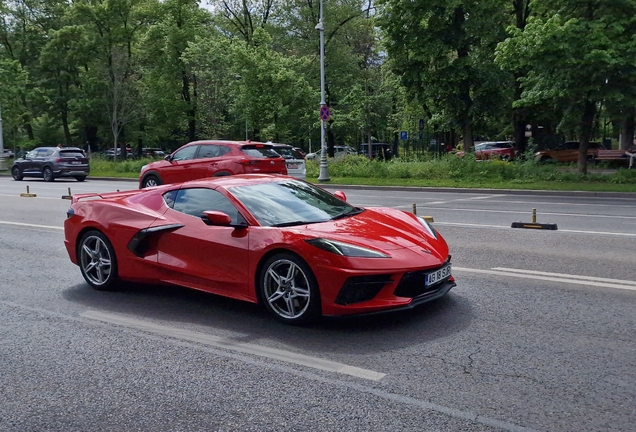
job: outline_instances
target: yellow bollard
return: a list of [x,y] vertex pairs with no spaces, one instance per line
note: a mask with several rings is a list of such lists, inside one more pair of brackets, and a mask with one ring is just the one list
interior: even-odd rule
[[36,194],[30,193],[30,190],[28,184],[26,187],[26,193],[21,193],[20,196],[23,197],[36,197]]

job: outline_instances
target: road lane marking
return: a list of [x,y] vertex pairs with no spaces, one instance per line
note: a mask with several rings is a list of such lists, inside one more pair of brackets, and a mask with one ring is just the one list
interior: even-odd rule
[[386,374],[343,364],[305,355],[258,345],[238,342],[202,333],[160,325],[154,323],[96,311],[88,311],[80,314],[82,317],[107,323],[188,341],[224,349],[281,361],[320,370],[339,373],[373,381],[380,381]]
[[[453,266],[453,271],[474,273],[513,277],[528,279],[540,280],[571,284],[610,288],[615,289],[636,291],[636,284],[631,281],[616,280],[610,279],[605,279],[606,282],[601,282],[602,278],[589,277],[582,279],[578,279],[572,275],[562,275],[568,277],[561,277],[559,273],[537,272],[538,273],[545,273],[545,275],[541,274],[531,274],[519,272],[505,271],[494,269],[476,269],[459,267]],[[614,283],[609,283],[606,281],[617,281]]]
[[[602,235],[610,235],[626,237],[632,237],[636,238],[636,233],[628,233],[610,232],[596,231],[574,230],[560,229],[556,231],[549,231],[552,233],[575,233],[579,234]],[[488,228],[507,229],[511,229],[510,225],[498,225],[478,224],[464,223],[442,222],[434,222],[434,225],[447,226],[452,226],[472,228]],[[517,232],[523,232],[520,230],[514,230]]]
[[620,280],[616,279],[602,278],[586,276],[557,273],[539,271],[519,269],[496,267],[498,268],[492,268],[492,270],[526,274],[534,274],[538,275],[560,277],[572,279],[588,280],[592,281],[607,282],[611,282],[619,284],[628,285],[632,285],[636,286],[636,281]]
[[40,228],[49,229],[62,230],[65,228],[58,226],[53,226],[34,224],[16,222],[6,221],[0,221],[0,225],[1,224],[26,227],[33,228]]
[[[537,216],[558,216],[581,217],[613,219],[632,219],[636,220],[636,216],[605,215],[575,213],[539,212],[538,211]],[[440,207],[435,207],[434,210],[462,211],[467,212],[493,213],[514,214],[529,214],[528,211],[501,210],[483,209],[456,208]]]

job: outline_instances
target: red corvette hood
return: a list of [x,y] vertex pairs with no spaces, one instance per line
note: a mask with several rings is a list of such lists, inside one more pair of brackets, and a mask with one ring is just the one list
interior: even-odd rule
[[[438,240],[430,237],[424,227],[411,215],[398,210],[387,208],[369,208],[360,214],[339,220],[303,226],[302,233],[313,237],[321,237],[368,247],[378,250],[388,251],[409,248],[434,248]],[[445,242],[440,238],[440,242]]]

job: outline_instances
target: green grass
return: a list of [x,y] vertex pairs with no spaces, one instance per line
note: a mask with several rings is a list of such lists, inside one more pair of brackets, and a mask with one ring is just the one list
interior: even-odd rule
[[[580,175],[572,165],[545,165],[537,164],[532,161],[520,162],[506,162],[497,160],[480,162],[468,157],[461,158],[454,155],[447,155],[441,158],[427,158],[423,160],[413,160],[395,159],[389,162],[371,161],[361,156],[349,156],[336,160],[330,160],[328,167],[331,184],[427,187],[473,188],[552,190],[636,192],[636,170],[623,168],[608,170],[598,173],[596,169],[591,169],[587,175]],[[91,176],[98,177],[137,178],[142,166],[154,160],[148,159],[118,162],[96,158],[91,161]],[[307,179],[315,183],[319,174],[319,161],[307,161]]]

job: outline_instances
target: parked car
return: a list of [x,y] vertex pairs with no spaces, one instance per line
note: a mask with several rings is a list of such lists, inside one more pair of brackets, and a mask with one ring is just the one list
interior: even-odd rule
[[[474,149],[475,156],[477,160],[499,159],[504,160],[513,160],[515,156],[514,142],[508,141],[496,141],[492,142],[483,142],[475,144]],[[464,156],[465,152],[461,151],[456,154],[459,156]]]
[[142,148],[142,157],[155,158],[162,158],[165,156],[165,152],[162,149],[158,148]]
[[[334,158],[339,158],[351,154],[357,154],[356,150],[349,146],[335,145],[334,148]],[[307,159],[320,159],[321,155],[321,150],[316,151],[318,152],[309,153],[304,157]]]
[[[580,143],[577,141],[567,141],[552,149],[541,150],[535,153],[535,160],[541,162],[555,162],[570,163],[577,162],[579,153]],[[600,148],[605,148],[601,143],[595,142],[590,142],[588,145],[588,149],[587,156],[589,161],[594,160]]]
[[306,179],[306,163],[305,158],[299,149],[290,145],[284,144],[277,144],[272,144],[274,150],[278,153],[285,159],[287,170],[287,174],[290,176],[302,179]]
[[82,149],[75,147],[67,147],[63,148],[53,147],[40,147],[30,151],[22,158],[16,159],[12,165],[11,172],[14,180],[19,181],[26,177],[37,177],[49,182],[61,177],[69,177],[74,178],[78,181],[84,181],[90,172],[90,168],[89,161]]
[[97,290],[115,289],[121,281],[141,283],[169,283],[263,305],[274,317],[286,323],[301,324],[323,315],[346,315],[410,308],[446,295],[456,284],[452,276],[449,249],[444,239],[428,222],[411,213],[392,208],[363,208],[349,205],[343,192],[330,193],[305,181],[285,176],[251,174],[212,178],[131,191],[73,195],[64,225],[65,244],[70,260],[78,266],[86,282]]
[[278,174],[287,174],[285,159],[274,150],[272,144],[246,141],[195,141],[182,146],[171,154],[166,156],[165,160],[153,162],[142,167],[139,178],[139,188],[144,188],[158,185],[188,181],[208,177],[253,173]]
[[0,156],[6,159],[13,159],[15,155],[13,151],[8,149],[3,149],[3,151],[1,155]]
[[[372,159],[388,160],[392,159],[393,155],[393,146],[388,143],[372,143],[371,147],[372,151]],[[361,143],[359,154],[365,156],[369,158],[368,143]]]

